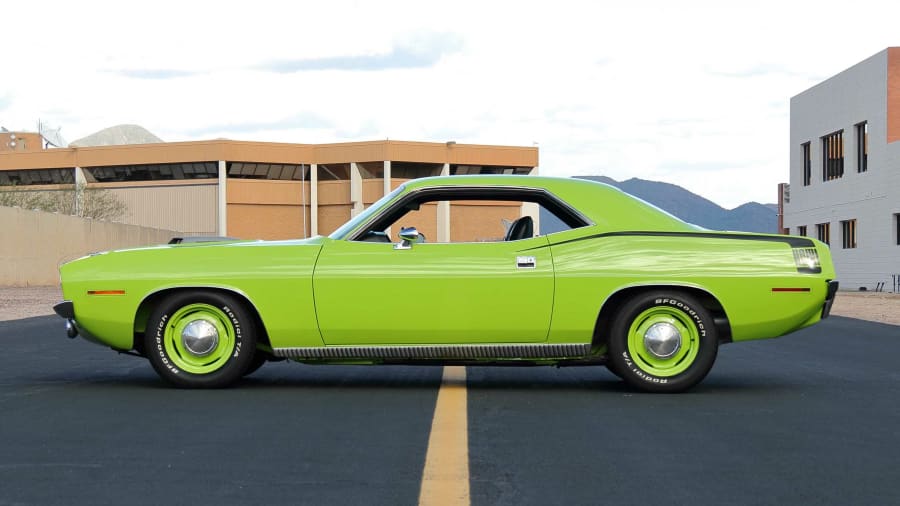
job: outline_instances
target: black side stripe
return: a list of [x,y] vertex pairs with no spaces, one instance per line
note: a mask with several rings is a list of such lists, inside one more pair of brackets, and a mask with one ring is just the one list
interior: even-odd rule
[[[677,237],[757,241],[786,243],[793,248],[814,248],[814,242],[808,238],[791,236],[736,234],[717,232],[676,232],[654,231],[622,231],[597,234],[559,242],[552,244],[553,246],[598,238],[626,236],[663,237]],[[528,251],[547,247],[551,245],[543,245],[520,251]]]

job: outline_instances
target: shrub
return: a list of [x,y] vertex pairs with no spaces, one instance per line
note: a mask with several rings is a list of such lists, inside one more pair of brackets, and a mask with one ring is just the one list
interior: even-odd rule
[[0,187],[0,206],[19,207],[25,209],[80,216],[109,221],[121,221],[126,211],[126,205],[120,198],[113,193],[105,189],[88,187],[83,184],[71,185],[55,190],[25,190],[15,187]]

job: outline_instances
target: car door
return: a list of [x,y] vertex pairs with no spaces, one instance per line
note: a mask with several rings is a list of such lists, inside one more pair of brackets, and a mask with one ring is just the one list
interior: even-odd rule
[[393,244],[327,239],[315,266],[313,285],[317,318],[324,342],[328,345],[349,345],[515,343],[546,341],[552,309],[554,284],[552,259],[546,236],[515,241],[458,243],[418,243],[405,250],[395,249]]

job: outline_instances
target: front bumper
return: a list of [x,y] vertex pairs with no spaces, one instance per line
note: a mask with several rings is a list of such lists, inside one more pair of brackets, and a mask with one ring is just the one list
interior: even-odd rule
[[824,305],[823,305],[821,318],[823,319],[828,317],[835,299],[836,293],[838,289],[839,281],[833,280],[828,282],[828,287]]

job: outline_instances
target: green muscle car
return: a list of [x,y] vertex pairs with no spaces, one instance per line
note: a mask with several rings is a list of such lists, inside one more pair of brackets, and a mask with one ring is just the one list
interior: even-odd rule
[[[719,344],[780,336],[810,325],[828,316],[838,285],[827,244],[805,237],[709,231],[690,224],[608,185],[583,180],[509,175],[459,176],[411,179],[326,237],[280,241],[193,242],[99,253],[64,264],[60,269],[64,300],[54,308],[66,320],[69,337],[78,335],[113,349],[146,357],[161,377],[179,387],[221,387],[230,385],[270,361],[287,359],[322,364],[604,365],[634,388],[656,392],[684,391],[701,381],[713,365]],[[481,237],[444,231],[426,240],[422,232],[455,213],[468,219]],[[502,210],[515,212],[506,219],[496,218]]]

